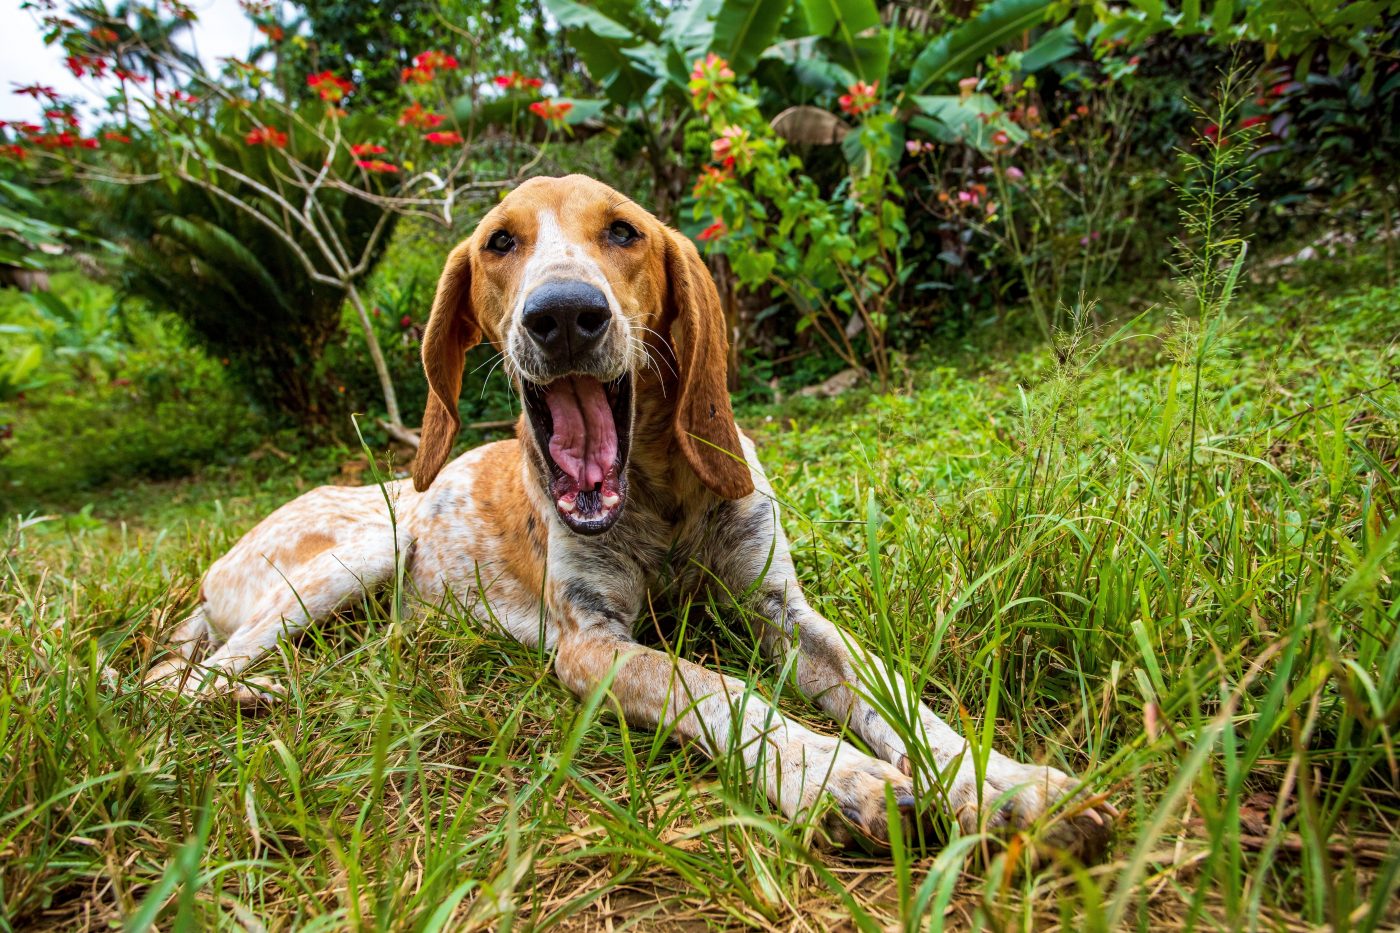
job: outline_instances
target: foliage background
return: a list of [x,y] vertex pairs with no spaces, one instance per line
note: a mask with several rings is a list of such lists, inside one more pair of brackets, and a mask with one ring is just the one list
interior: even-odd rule
[[[179,44],[196,20],[180,3],[32,7],[38,28],[113,101],[97,115],[32,87],[34,121],[0,127],[0,267],[11,283],[47,276],[48,290],[0,289],[0,503],[8,521],[0,581],[0,920],[6,927],[169,926],[454,928],[704,924],[711,927],[1388,929],[1399,922],[1395,726],[1400,710],[1400,611],[1395,596],[1400,420],[1396,268],[1400,3],[1275,1],[874,4],[871,0],[321,3],[247,5],[262,38],[247,59],[211,74]],[[586,711],[549,678],[549,660],[449,616],[406,630],[396,589],[289,644],[268,664],[294,695],[262,719],[145,694],[138,685],[166,627],[191,603],[201,570],[267,511],[317,482],[360,482],[411,457],[386,405],[386,376],[410,425],[425,402],[417,348],[442,258],[501,192],[531,173],[603,177],[702,243],[730,319],[732,390],[784,499],[799,564],[823,612],[918,674],[924,697],[984,744],[1070,769],[1121,802],[1118,842],[1103,865],[1012,870],[1020,849],[940,830],[875,861],[815,848],[812,826],[780,822],[740,774]],[[643,621],[820,728],[781,677],[754,657],[744,620],[699,613]],[[517,404],[488,347],[469,358],[463,445],[507,435]],[[291,257],[321,234],[365,261],[328,282]],[[286,219],[303,202],[313,225]]]

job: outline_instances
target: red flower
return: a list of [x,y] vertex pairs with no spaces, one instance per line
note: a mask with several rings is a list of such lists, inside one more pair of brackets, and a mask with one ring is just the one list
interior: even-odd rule
[[459,66],[458,60],[454,57],[442,52],[429,51],[418,54],[413,60],[413,65],[415,69],[426,71],[430,74],[436,70],[456,70]]
[[399,321],[401,328],[406,329],[412,326],[412,318],[408,315],[404,315]]
[[90,32],[91,37],[99,43],[114,44],[119,40],[119,36],[114,30],[104,27],[95,27]]
[[377,155],[385,153],[387,151],[385,147],[381,145],[364,143],[365,144],[355,144],[350,147],[352,155],[357,157],[369,155]]
[[401,113],[398,122],[400,126],[424,129],[434,129],[445,120],[444,116],[426,110],[416,101]]
[[1207,125],[1204,131],[1204,136],[1209,139],[1214,139],[1217,135],[1219,131],[1218,125],[1212,123]]
[[357,160],[356,164],[361,168],[368,172],[375,173],[396,173],[400,170],[397,166],[382,160],[375,159],[373,160]]
[[1240,121],[1240,128],[1244,129],[1264,123],[1266,119],[1264,116],[1253,116]]
[[1010,137],[1004,130],[998,130],[992,134],[992,140],[995,145],[1000,146],[1006,146],[1010,141]]
[[725,235],[728,231],[726,226],[723,221],[716,221],[699,233],[696,237],[702,241],[710,241],[718,239]]
[[0,151],[13,158],[19,160],[24,160],[27,156],[27,150],[22,146],[18,144],[0,145]]
[[426,84],[431,82],[433,78],[433,72],[429,70],[414,68],[405,68],[401,70],[401,81],[406,84]]
[[109,131],[104,133],[104,138],[110,141],[122,143],[130,143],[131,140],[129,136],[118,132]]
[[573,104],[567,101],[543,100],[530,104],[529,110],[542,119],[561,124],[566,116],[573,109]]
[[65,122],[68,126],[77,128],[79,121],[77,117],[69,111],[58,109],[50,109],[45,111],[44,115],[47,119]]
[[333,102],[337,102],[354,89],[354,83],[338,77],[332,71],[325,71],[320,73],[307,76],[307,83],[309,87],[317,89],[322,100]]
[[285,147],[288,141],[287,134],[271,127],[266,126],[255,128],[245,136],[245,144],[250,145],[262,145],[280,149]]
[[432,132],[425,134],[423,138],[428,142],[435,145],[456,145],[464,142],[463,138],[459,133],[448,131],[446,132]]
[[878,101],[878,81],[868,84],[862,81],[858,81],[848,88],[849,93],[840,97],[838,102],[842,110],[846,113],[854,116],[864,113],[872,109]]
[[12,92],[17,95],[27,95],[37,100],[42,96],[52,99],[57,98],[58,94],[57,90],[51,87],[38,84],[33,84],[26,86],[21,86],[17,82],[13,82],[15,90]]
[[285,34],[283,28],[277,25],[261,23],[256,26],[257,30],[267,36],[270,41],[275,43],[283,41]]
[[65,63],[75,77],[82,77],[87,73],[91,73],[93,77],[100,78],[105,76],[108,66],[107,61],[99,57],[82,54],[75,54],[65,57]]
[[497,75],[493,81],[502,89],[509,90],[539,89],[543,83],[542,79],[536,78],[527,78],[517,71],[513,71],[508,74]]
[[130,81],[137,83],[143,83],[147,80],[146,76],[136,74],[123,69],[118,68],[113,70],[113,75],[123,82]]
[[81,139],[78,141],[78,145],[84,148],[93,149],[99,148],[99,141],[95,138],[89,138],[87,139]]

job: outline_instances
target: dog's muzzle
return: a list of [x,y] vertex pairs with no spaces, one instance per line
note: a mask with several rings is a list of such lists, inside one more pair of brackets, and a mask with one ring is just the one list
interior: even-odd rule
[[546,376],[522,381],[522,396],[537,446],[545,462],[549,494],[563,523],[575,533],[590,535],[608,530],[621,515],[627,492],[626,471],[633,417],[632,379],[629,372],[612,378],[598,376],[617,370],[606,361],[607,341],[613,314],[605,295],[596,286],[580,281],[559,281],[540,284],[524,301],[520,323]]

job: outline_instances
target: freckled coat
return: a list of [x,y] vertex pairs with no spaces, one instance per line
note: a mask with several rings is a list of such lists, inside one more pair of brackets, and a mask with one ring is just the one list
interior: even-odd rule
[[[173,635],[177,653],[149,673],[149,682],[193,692],[225,689],[245,701],[267,700],[276,687],[242,673],[281,637],[345,607],[391,579],[400,554],[421,611],[464,609],[526,643],[554,649],[557,675],[582,696],[605,684],[630,722],[658,726],[712,755],[737,755],[781,812],[796,819],[817,812],[833,837],[887,839],[886,788],[906,817],[925,805],[945,808],[969,830],[1047,823],[1042,841],[1088,856],[1102,849],[1113,808],[1054,768],[1021,764],[992,751],[980,781],[965,740],[915,697],[898,675],[810,607],[796,577],[774,498],[751,442],[736,428],[725,387],[726,335],[716,290],[692,244],[615,191],[589,178],[573,177],[529,181],[505,198],[447,258],[424,339],[423,360],[430,391],[413,478],[379,487],[315,489],[275,511],[210,567],[202,583],[199,607]],[[460,424],[457,409],[466,351],[484,336],[502,352],[506,371],[517,386],[540,379],[538,351],[520,324],[525,300],[542,282],[581,282],[607,296],[608,335],[575,371],[631,381],[631,411],[618,413],[632,434],[625,505],[612,526],[591,537],[569,530],[548,491],[548,455],[523,414],[516,440],[488,444],[447,462]],[[795,677],[801,691],[863,741],[868,752],[784,716],[741,681],[635,642],[631,630],[648,606],[680,605],[707,593],[757,615],[763,650],[780,659],[796,651]],[[605,233],[620,222],[638,233],[622,245]],[[206,634],[219,646],[197,663],[191,657]],[[492,236],[511,243],[510,250],[489,249]],[[920,803],[912,776],[931,798]]]

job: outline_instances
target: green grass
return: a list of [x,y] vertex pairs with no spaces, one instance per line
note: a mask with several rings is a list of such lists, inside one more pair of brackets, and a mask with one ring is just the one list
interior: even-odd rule
[[[1003,854],[970,836],[871,860],[809,849],[810,829],[778,820],[731,766],[715,765],[571,697],[550,675],[550,659],[451,616],[404,622],[393,593],[291,643],[265,665],[292,686],[288,701],[260,717],[140,691],[158,629],[190,605],[201,570],[271,507],[331,473],[334,455],[222,468],[190,481],[108,492],[77,520],[9,526],[0,596],[0,907],[8,927],[441,928],[514,927],[1016,928],[1383,929],[1400,924],[1400,777],[1394,748],[1400,709],[1400,603],[1397,598],[1400,288],[1321,285],[1314,278],[1262,287],[1203,333],[1159,313],[1075,336],[1059,348],[924,361],[903,393],[744,411],[787,512],[800,571],[818,609],[912,670],[928,702],[1004,752],[1074,770],[1111,795],[1124,814],[1106,863],[1009,872]],[[646,619],[689,653],[749,679],[814,728],[831,729],[756,653],[741,620]]]

